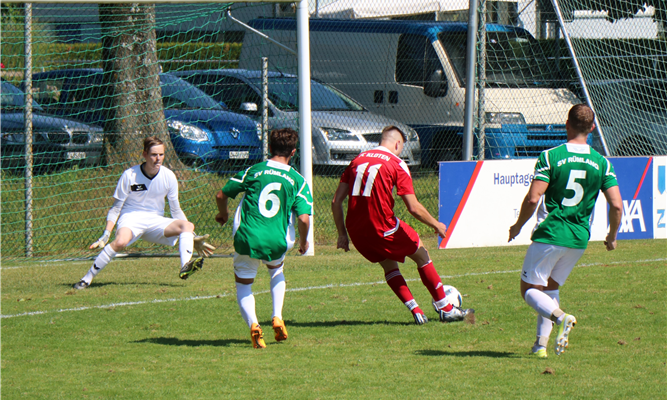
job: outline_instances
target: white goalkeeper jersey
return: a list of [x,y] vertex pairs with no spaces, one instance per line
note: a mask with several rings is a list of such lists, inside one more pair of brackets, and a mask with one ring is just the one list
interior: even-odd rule
[[116,200],[123,203],[120,213],[123,214],[134,212],[144,212],[154,214],[158,216],[164,216],[165,202],[165,196],[169,203],[172,218],[176,219],[187,220],[180,206],[178,198],[178,182],[174,173],[169,169],[164,166],[160,166],[158,173],[152,178],[148,178],[142,171],[141,165],[136,165],[124,171],[118,182],[116,189],[113,196]]

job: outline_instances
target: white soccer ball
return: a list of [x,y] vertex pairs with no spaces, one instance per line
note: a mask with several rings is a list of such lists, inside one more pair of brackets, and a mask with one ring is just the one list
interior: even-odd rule
[[448,285],[443,285],[443,288],[445,292],[446,297],[445,297],[448,301],[449,303],[456,307],[461,307],[462,305],[462,297],[460,293],[455,287]]

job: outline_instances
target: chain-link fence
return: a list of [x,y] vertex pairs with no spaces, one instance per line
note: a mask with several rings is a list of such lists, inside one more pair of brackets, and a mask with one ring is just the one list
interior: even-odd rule
[[[103,4],[32,4],[32,23],[26,28],[23,4],[2,4],[2,27],[2,259],[22,259],[29,244],[34,259],[88,258],[94,254],[86,249],[101,233],[116,183],[123,170],[141,161],[141,142],[147,135],[159,135],[167,144],[167,164],[179,177],[181,205],[199,233],[210,233],[221,254],[232,252],[231,227],[216,225],[214,195],[232,174],[266,157],[262,140],[262,58],[268,58],[268,128],[298,127],[297,59],[289,49],[297,50],[295,8],[285,3],[115,5]],[[389,2],[353,0],[312,0],[310,27],[312,90],[313,192],[315,203],[315,243],[334,244],[337,236],[329,210],[340,172],[358,152],[377,146],[382,127],[395,124],[408,133],[409,140],[401,156],[411,168],[418,198],[434,216],[438,214],[438,161],[462,160],[465,140],[465,97],[470,59],[468,49],[468,10],[450,6],[452,2]],[[478,39],[474,46],[476,94],[471,144],[473,159],[531,158],[565,140],[564,122],[570,106],[586,100],[567,42],[552,27],[556,12],[540,2],[521,1],[480,1]],[[607,20],[609,32],[624,32],[632,37],[600,36],[594,25],[577,29],[577,1],[563,2],[565,25],[573,43],[611,154],[667,154],[665,119],[665,57],[664,13],[645,11],[652,28],[632,28]],[[32,69],[34,178],[27,180],[25,173],[25,35],[32,37],[31,56]],[[127,251],[148,254],[172,253],[171,249],[139,242]],[[395,211],[424,235],[431,231],[411,217],[399,203]],[[283,48],[264,39],[252,30],[260,31],[281,43]],[[30,228],[26,226],[26,207],[30,207]],[[26,201],[27,185],[32,189],[30,205]],[[629,105],[632,113],[615,111]],[[599,137],[591,143],[602,151]]]

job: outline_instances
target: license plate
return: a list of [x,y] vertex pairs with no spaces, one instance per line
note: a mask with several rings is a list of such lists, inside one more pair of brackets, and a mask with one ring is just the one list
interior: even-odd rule
[[249,157],[249,151],[230,151],[229,154],[229,158],[232,159],[248,159]]
[[84,152],[67,152],[66,155],[67,159],[72,160],[86,159],[86,153]]

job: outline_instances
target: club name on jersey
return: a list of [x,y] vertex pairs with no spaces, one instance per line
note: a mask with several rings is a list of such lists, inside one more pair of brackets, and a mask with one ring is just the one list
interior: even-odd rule
[[384,160],[385,161],[390,161],[391,158],[388,155],[380,153],[376,153],[366,152],[367,153],[363,153],[362,156],[372,158],[380,158]]
[[281,177],[286,180],[293,186],[295,183],[293,179],[287,175],[281,172],[275,170],[269,169],[265,170],[261,170],[254,174],[254,178],[256,178],[264,174],[265,175],[272,175]]
[[557,163],[557,167],[560,167],[568,163],[584,163],[589,165],[593,167],[598,170],[600,169],[598,164],[591,160],[578,156],[571,156],[567,158],[560,160]]

